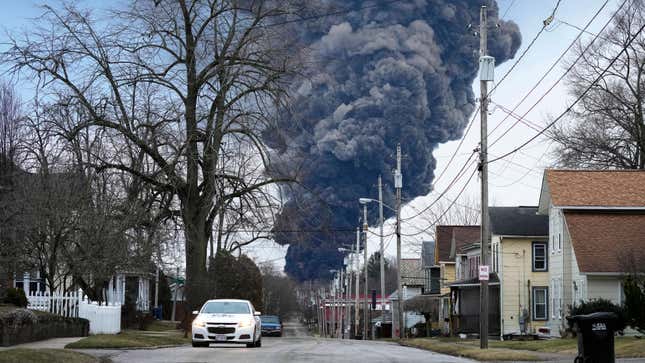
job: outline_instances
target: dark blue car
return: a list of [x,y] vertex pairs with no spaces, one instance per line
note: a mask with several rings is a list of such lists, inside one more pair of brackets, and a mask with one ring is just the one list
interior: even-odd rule
[[264,336],[275,336],[282,337],[282,322],[278,316],[270,315],[260,315],[261,325],[261,334]]

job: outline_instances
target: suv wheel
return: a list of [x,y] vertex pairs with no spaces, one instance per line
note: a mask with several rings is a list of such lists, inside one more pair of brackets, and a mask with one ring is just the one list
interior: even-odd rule
[[262,342],[261,338],[255,343],[255,347],[260,347],[262,346]]

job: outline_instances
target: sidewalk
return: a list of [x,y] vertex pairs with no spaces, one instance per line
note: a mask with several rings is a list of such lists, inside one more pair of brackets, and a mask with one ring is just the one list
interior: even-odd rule
[[5,347],[0,347],[0,351],[12,349],[16,348],[35,349],[63,349],[67,344],[75,342],[80,340],[85,337],[67,337],[65,338],[55,338],[32,342],[26,343]]

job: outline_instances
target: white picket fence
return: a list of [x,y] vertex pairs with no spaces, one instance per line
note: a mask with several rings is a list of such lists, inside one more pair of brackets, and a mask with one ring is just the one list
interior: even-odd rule
[[30,309],[44,311],[67,317],[76,317],[88,319],[90,323],[90,334],[115,334],[120,332],[121,320],[121,303],[99,304],[88,300],[80,291],[76,292],[61,293],[37,292],[29,292],[27,296]]
[[79,307],[79,317],[87,319],[90,321],[90,334],[116,334],[120,332],[121,324],[121,304],[99,305],[93,302],[89,302],[85,300],[81,300]]

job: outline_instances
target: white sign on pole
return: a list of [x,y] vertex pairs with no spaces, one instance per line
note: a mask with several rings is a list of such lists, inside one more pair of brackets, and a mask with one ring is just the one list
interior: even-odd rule
[[488,281],[489,279],[489,266],[487,265],[480,265],[479,268],[479,280],[482,281]]

